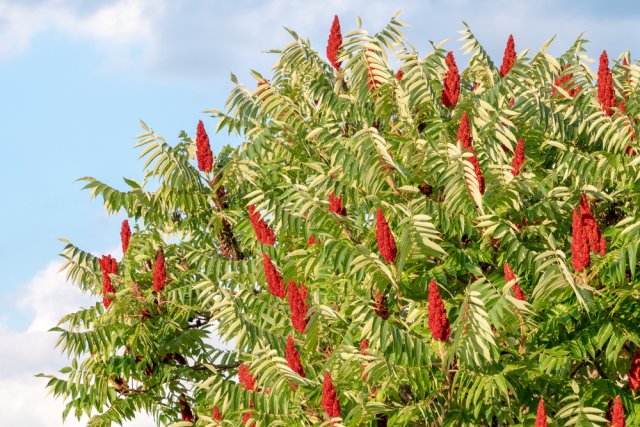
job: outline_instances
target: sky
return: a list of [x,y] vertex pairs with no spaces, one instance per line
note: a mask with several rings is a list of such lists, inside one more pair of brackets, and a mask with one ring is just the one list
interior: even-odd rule
[[[117,252],[122,215],[106,216],[99,200],[92,200],[77,179],[88,175],[124,189],[123,177],[141,179],[143,167],[133,146],[142,120],[173,144],[182,129],[193,135],[199,119],[212,130],[216,123],[202,112],[210,108],[223,108],[232,84],[229,77],[232,71],[249,87],[255,87],[248,70],[255,69],[267,77],[275,58],[264,51],[282,47],[291,39],[284,26],[311,40],[315,48],[323,53],[333,15],[338,13],[344,34],[355,28],[355,17],[361,16],[364,28],[373,33],[382,27],[398,9],[403,11],[399,18],[410,25],[404,33],[421,54],[429,52],[429,41],[448,40],[446,48],[461,56],[458,31],[465,20],[496,63],[500,63],[507,37],[514,34],[517,52],[529,47],[535,52],[549,37],[557,36],[549,52],[559,55],[584,31],[590,58],[596,58],[606,48],[611,59],[640,44],[640,9],[635,1],[583,1],[381,0],[317,1],[291,0],[108,0],[0,0],[0,200],[4,203],[0,213],[0,366],[0,424],[30,427],[62,426],[61,403],[46,395],[45,382],[33,376],[40,371],[52,373],[65,366],[65,360],[54,347],[56,336],[47,332],[63,314],[93,303],[94,298],[80,293],[60,273],[61,236],[96,254]],[[213,150],[239,141],[209,131]],[[142,416],[128,426],[153,426],[151,420]],[[64,426],[85,425],[70,420]]]

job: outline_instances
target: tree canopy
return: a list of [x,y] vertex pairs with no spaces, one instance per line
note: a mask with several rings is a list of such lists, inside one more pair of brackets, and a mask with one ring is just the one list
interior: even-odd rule
[[[256,82],[244,87],[235,79],[225,110],[212,110],[191,136],[184,132],[171,144],[144,125],[137,144],[144,167],[143,180],[125,179],[128,189],[119,189],[90,177],[82,178],[93,197],[101,198],[108,213],[128,216],[121,229],[123,257],[95,256],[67,241],[63,254],[68,279],[97,298],[95,305],[64,316],[53,330],[59,336],[58,347],[70,357],[70,365],[49,378],[48,388],[67,402],[64,415],[90,416],[90,427],[124,423],[140,412],[151,413],[160,425],[350,426],[423,425],[441,426],[574,425],[640,425],[640,276],[637,270],[640,239],[640,149],[635,138],[640,107],[640,66],[624,51],[613,61],[603,51],[597,73],[590,70],[582,36],[557,58],[547,52],[551,39],[537,52],[516,52],[514,38],[509,36],[501,66],[497,67],[466,24],[461,32],[461,55],[434,44],[423,57],[404,38],[398,16],[372,36],[360,24],[343,36],[337,16],[331,26],[326,52],[321,55],[291,29],[291,42],[279,50],[270,76],[252,72]],[[239,144],[212,154],[206,128],[235,136]]]

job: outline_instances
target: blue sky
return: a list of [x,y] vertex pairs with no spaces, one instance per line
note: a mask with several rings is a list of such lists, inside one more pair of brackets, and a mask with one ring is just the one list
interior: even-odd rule
[[[396,1],[366,0],[307,2],[300,0],[239,1],[169,0],[0,0],[0,180],[2,244],[0,250],[0,340],[16,341],[16,348],[37,341],[40,358],[25,357],[22,351],[0,351],[0,365],[13,367],[0,369],[0,402],[10,398],[18,408],[40,391],[42,383],[23,380],[35,372],[54,369],[64,363],[50,349],[53,338],[43,333],[61,313],[88,300],[71,289],[57,272],[62,244],[56,238],[65,237],[87,250],[99,253],[118,247],[121,216],[107,217],[98,201],[91,201],[76,179],[89,174],[116,186],[123,186],[122,176],[140,178],[142,169],[133,146],[140,118],[172,142],[182,129],[193,135],[199,118],[212,130],[214,123],[201,112],[212,107],[222,108],[231,86],[228,75],[233,70],[250,88],[255,85],[247,73],[251,67],[267,74],[273,58],[260,52],[282,46],[290,39],[282,27],[290,27],[309,39],[318,50],[324,51],[328,31],[334,12],[340,16],[344,33],[355,27],[355,15],[362,16],[365,28],[373,32],[380,28],[397,9],[404,9],[401,19],[411,25],[405,32],[411,43],[424,54],[430,41],[449,39],[447,47],[460,55],[457,31],[465,19],[495,60],[499,64],[506,39],[513,32],[518,51],[530,46],[534,51],[553,34],[558,36],[550,52],[561,53],[582,32],[586,32],[590,57],[596,58],[605,47],[614,59],[625,49],[640,46],[640,9],[635,1],[542,1],[531,4],[525,1],[419,0]],[[53,413],[27,421],[19,419],[20,425],[59,426],[58,407],[47,400],[43,407]],[[19,409],[0,413],[0,425],[18,423]],[[223,135],[210,135],[215,150],[234,141]],[[14,391],[19,383],[23,394]],[[150,425],[147,420],[135,425]]]

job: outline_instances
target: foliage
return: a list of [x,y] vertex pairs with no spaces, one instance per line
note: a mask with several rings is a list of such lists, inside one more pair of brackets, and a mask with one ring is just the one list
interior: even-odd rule
[[[183,133],[173,146],[144,125],[137,144],[144,162],[144,181],[125,179],[128,189],[116,189],[92,177],[83,178],[93,197],[101,198],[109,213],[125,212],[134,229],[116,274],[106,274],[116,291],[107,310],[103,305],[103,277],[97,257],[67,242],[63,254],[69,279],[96,297],[97,305],[66,315],[55,329],[60,349],[70,355],[70,366],[49,377],[49,388],[68,402],[64,415],[90,416],[90,427],[125,422],[139,412],[151,413],[161,425],[240,425],[243,418],[260,426],[330,425],[322,400],[334,390],[342,417],[332,422],[344,426],[423,425],[533,425],[542,396],[550,425],[605,425],[612,399],[620,395],[627,425],[640,425],[640,400],[627,378],[635,350],[640,348],[640,277],[637,270],[640,233],[640,148],[633,137],[640,108],[638,62],[614,61],[610,67],[616,95],[625,105],[609,115],[599,103],[594,72],[587,65],[582,36],[559,58],[546,52],[551,40],[534,54],[524,51],[501,73],[467,26],[461,33],[468,68],[461,67],[458,104],[448,107],[441,103],[447,52],[440,43],[423,57],[403,39],[401,22],[395,17],[373,36],[359,26],[342,38],[332,65],[292,30],[292,42],[273,52],[278,58],[268,79],[253,71],[259,85],[253,90],[235,82],[225,111],[211,111],[219,132],[228,132],[243,142],[235,148],[226,147],[214,157],[210,173],[198,170],[195,139]],[[583,194],[591,207],[590,225],[604,236],[607,254],[587,253],[589,265],[577,274],[571,263],[573,211]],[[429,327],[429,282],[435,281],[451,333],[434,340]],[[457,136],[462,113],[468,114],[473,146],[464,146]],[[252,391],[235,379],[242,361],[256,381]],[[160,254],[166,270],[163,287],[153,287]],[[289,299],[270,294],[267,278],[278,286],[287,285]],[[253,229],[273,233],[277,242],[259,241]],[[299,355],[305,377],[287,365]],[[377,245],[381,238],[394,250],[383,257]],[[387,227],[376,234],[376,214]],[[215,404],[222,420],[211,420]],[[515,279],[524,296],[515,298]],[[295,309],[297,328],[293,328],[291,308]],[[504,280],[505,263],[513,279]],[[480,170],[484,181],[484,195],[479,186]],[[397,76],[390,64],[400,64]]]

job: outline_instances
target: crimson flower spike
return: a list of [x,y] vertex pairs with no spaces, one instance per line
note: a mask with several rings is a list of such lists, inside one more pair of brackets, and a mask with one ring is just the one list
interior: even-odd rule
[[347,214],[346,209],[343,205],[343,203],[342,198],[338,197],[332,192],[331,192],[329,196],[329,208],[330,210],[338,215],[342,216],[346,216]]
[[471,128],[470,130],[469,118],[466,112],[463,112],[457,134],[457,139],[461,142],[463,150],[471,153],[473,155],[469,158],[469,162],[473,165],[479,187],[480,194],[484,194],[485,190],[485,186],[484,177],[481,171],[478,159],[473,148],[472,143]]
[[[511,268],[509,264],[505,262],[504,267],[504,272],[505,282],[507,283],[511,281],[517,279]],[[512,286],[512,290],[513,290],[515,298],[522,301],[526,301],[526,297],[523,292],[518,283],[519,282],[515,282]]]
[[543,398],[541,398],[538,404],[536,418],[534,427],[547,427],[547,416]]
[[263,256],[263,263],[264,269],[269,291],[274,296],[284,300],[285,294],[284,282],[281,276],[273,264],[268,254],[264,253]]
[[[300,356],[297,350],[292,336],[290,334],[287,338],[285,353],[285,357],[287,361],[288,366],[295,372],[302,377],[306,377],[301,360]],[[292,385],[292,388],[297,388]]]
[[525,161],[524,140],[520,138],[517,144],[515,149],[515,153],[512,162],[512,172],[514,176],[518,176]]
[[598,72],[598,99],[601,105],[602,109],[607,115],[611,116],[614,111],[613,109],[616,105],[616,99],[611,72],[608,65],[608,57],[605,49],[601,54]]
[[293,280],[288,281],[288,301],[290,309],[292,326],[302,334],[304,334],[308,321],[306,317],[307,315],[308,307],[306,303],[307,295],[307,290],[304,284],[302,282],[299,288]]
[[111,293],[115,293],[115,287],[113,286],[110,274],[117,274],[118,267],[117,262],[114,258],[109,255],[105,255],[100,259],[99,264],[102,273],[103,295],[103,303],[105,308],[109,308],[113,298],[107,297],[107,294]]
[[258,212],[253,204],[248,207],[248,211],[250,215],[250,219],[255,233],[259,242],[269,245],[274,245],[276,239],[273,231],[268,225],[265,220],[261,217],[259,212]]
[[500,69],[500,73],[503,77],[507,75],[515,63],[517,58],[515,50],[515,46],[513,37],[511,34],[508,39],[506,47],[504,52],[503,61]]
[[238,377],[239,383],[243,385],[246,390],[250,391],[254,391],[255,387],[256,381],[254,377],[250,372],[249,365],[241,362],[239,366],[238,373]]
[[335,15],[331,28],[330,33],[326,50],[327,57],[332,66],[337,70],[340,69],[341,63],[338,59],[339,54],[342,44],[342,38],[340,24],[339,19],[337,15]]
[[428,326],[434,339],[446,342],[450,336],[450,325],[446,313],[442,298],[440,294],[438,286],[433,278],[429,284],[428,299]]
[[167,278],[166,275],[165,261],[163,251],[159,250],[157,253],[155,263],[153,267],[153,289],[156,293],[160,293],[163,289],[165,287]]
[[572,257],[572,262],[575,272],[578,273],[590,265],[590,255],[588,241],[586,236],[584,224],[583,225],[582,216],[575,207],[573,210],[572,235],[571,251]]
[[383,212],[379,207],[376,216],[376,233],[375,231],[379,252],[388,264],[395,262],[397,250],[394,238]]
[[452,53],[450,50],[446,57],[446,64],[448,68],[443,84],[442,96],[441,96],[443,105],[448,108],[453,108],[457,104],[460,91],[460,78],[459,71]]
[[206,132],[202,121],[200,120],[197,125],[196,146],[196,155],[198,163],[198,167],[202,172],[208,173],[211,171],[213,158],[212,152],[210,146],[209,138]]
[[619,395],[617,395],[615,399],[614,404],[612,409],[611,424],[612,427],[626,427],[625,417],[624,413],[624,409]]
[[217,405],[215,405],[213,411],[212,416],[212,420],[217,421],[221,421],[222,419],[221,411]]
[[126,219],[122,222],[120,234],[123,253],[124,254],[126,253],[129,246],[129,244],[131,236],[131,232],[128,220]]
[[341,417],[339,402],[335,390],[330,373],[326,370],[325,372],[323,384],[322,399],[322,406],[326,413],[330,418],[337,418]]

